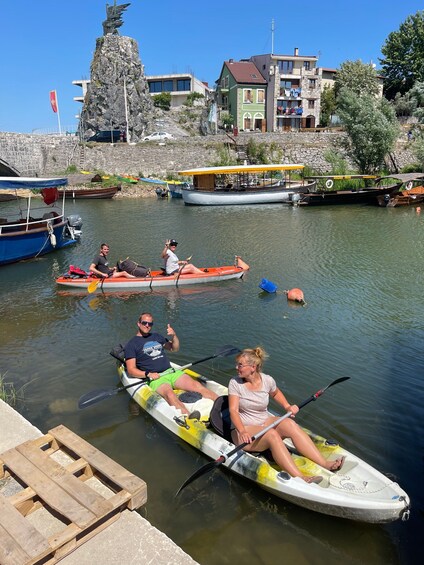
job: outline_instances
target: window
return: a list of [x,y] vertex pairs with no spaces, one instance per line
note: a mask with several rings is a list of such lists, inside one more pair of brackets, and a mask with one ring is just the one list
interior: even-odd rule
[[243,102],[246,103],[252,103],[253,101],[252,94],[252,90],[250,89],[244,89],[243,92]]
[[261,89],[258,89],[257,92],[257,103],[263,104],[265,101],[265,91]]
[[280,73],[281,74],[292,74],[293,70],[293,61],[278,61],[278,65]]
[[291,89],[292,85],[292,81],[288,80],[281,80],[280,83],[280,88],[287,89]]
[[222,78],[221,83],[221,87],[225,89],[228,88],[229,82],[229,78],[230,77],[226,76]]
[[250,130],[252,126],[252,121],[251,116],[250,114],[246,114],[244,115],[243,124],[244,130]]
[[308,108],[310,109],[314,109],[315,107],[315,100],[310,99],[309,101],[308,99]]
[[191,83],[190,79],[178,79],[177,82],[177,91],[190,91],[191,89]]
[[309,79],[309,88],[314,89],[316,86],[316,79]]
[[149,83],[149,89],[151,93],[155,93],[162,92],[162,81],[153,81]]
[[310,70],[310,61],[304,61],[303,64],[305,70],[308,71]]
[[171,80],[164,80],[163,83],[163,91],[167,92],[171,92],[174,90],[173,85],[173,81]]

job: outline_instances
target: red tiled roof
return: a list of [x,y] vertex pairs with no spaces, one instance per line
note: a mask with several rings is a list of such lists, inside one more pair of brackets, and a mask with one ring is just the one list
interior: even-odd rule
[[252,84],[267,84],[266,80],[263,77],[253,62],[239,62],[225,61],[225,64],[234,78],[237,83]]

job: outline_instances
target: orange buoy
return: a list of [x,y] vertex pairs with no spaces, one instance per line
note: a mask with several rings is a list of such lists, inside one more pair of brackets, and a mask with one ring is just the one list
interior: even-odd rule
[[304,299],[304,294],[302,290],[298,288],[292,288],[294,289],[286,290],[283,292],[287,295],[287,299],[293,301],[298,302],[302,304],[306,304],[306,303]]
[[417,207],[416,210],[417,213],[419,214],[421,211],[421,207]]

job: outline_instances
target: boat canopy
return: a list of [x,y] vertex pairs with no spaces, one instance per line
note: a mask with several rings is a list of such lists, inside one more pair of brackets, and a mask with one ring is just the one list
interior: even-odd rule
[[210,175],[233,174],[239,174],[254,173],[276,171],[281,171],[300,170],[304,168],[304,165],[300,164],[259,164],[255,165],[245,165],[214,167],[199,168],[195,169],[180,171],[177,173],[183,176]]
[[40,178],[36,177],[32,178],[28,177],[0,177],[0,189],[14,190],[15,189],[36,189],[51,188],[61,186],[65,186],[69,183],[67,178]]
[[351,175],[329,175],[315,176],[311,176],[305,177],[306,179],[315,180],[320,180],[324,179],[329,180],[339,180],[362,179],[375,179],[378,177],[375,175],[358,175],[355,174]]

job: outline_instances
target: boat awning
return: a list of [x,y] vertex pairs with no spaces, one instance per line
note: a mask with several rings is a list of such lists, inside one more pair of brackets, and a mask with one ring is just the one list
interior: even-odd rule
[[305,177],[306,179],[311,180],[339,180],[362,179],[375,179],[378,177],[375,175],[358,175],[352,174],[354,175],[329,175],[315,176],[311,176]]
[[61,186],[65,186],[69,183],[67,178],[40,178],[36,177],[32,178],[26,177],[0,177],[0,189],[12,190],[17,189],[39,189],[55,187]]
[[209,167],[180,171],[177,173],[184,176],[209,175],[235,174],[258,173],[276,171],[283,171],[300,170],[304,168],[304,165],[300,164],[259,164],[257,165],[233,166],[213,167]]
[[424,179],[424,173],[403,173],[399,174],[394,174],[382,177],[380,177],[376,180],[380,181],[386,179],[393,179],[398,180],[403,182],[407,182],[417,180]]

